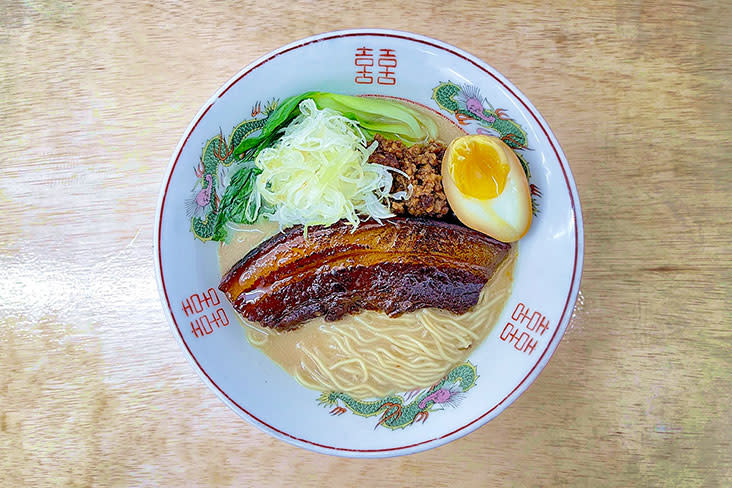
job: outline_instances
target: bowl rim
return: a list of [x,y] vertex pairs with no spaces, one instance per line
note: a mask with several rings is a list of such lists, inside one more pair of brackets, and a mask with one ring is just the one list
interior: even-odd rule
[[[572,315],[580,287],[583,268],[584,248],[584,237],[581,205],[574,178],[565,155],[549,125],[527,97],[511,82],[494,68],[477,57],[448,43],[429,37],[405,31],[388,29],[361,28],[325,32],[291,42],[260,57],[241,69],[217,90],[201,107],[186,128],[170,158],[158,198],[155,217],[153,248],[156,280],[161,301],[172,332],[191,365],[202,380],[224,403],[246,421],[272,436],[299,447],[321,453],[346,457],[387,457],[411,454],[438,447],[470,433],[496,417],[519,397],[534,382],[553,355],[563,337]],[[533,366],[513,390],[494,406],[478,417],[447,433],[407,445],[376,449],[359,449],[326,445],[298,437],[265,422],[233,400],[224,390],[217,385],[202,367],[183,338],[174,316],[165,285],[162,268],[161,233],[165,200],[173,173],[185,145],[196,127],[217,100],[236,83],[255,69],[282,54],[310,44],[341,38],[358,36],[369,36],[393,38],[414,42],[436,48],[467,61],[495,80],[514,96],[542,130],[557,158],[567,185],[571,207],[574,215],[574,235],[575,239],[574,264],[570,288],[558,325],[546,347]]]

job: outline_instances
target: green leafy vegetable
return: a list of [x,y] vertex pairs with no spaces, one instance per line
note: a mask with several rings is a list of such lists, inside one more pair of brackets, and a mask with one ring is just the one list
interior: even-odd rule
[[368,136],[372,137],[377,133],[391,139],[398,139],[410,145],[420,142],[426,142],[427,138],[437,138],[437,126],[430,118],[421,114],[416,110],[398,101],[375,97],[360,97],[328,93],[318,93],[311,95],[319,109],[330,108],[353,120],[358,122],[360,127]]
[[226,223],[231,222],[239,224],[252,224],[257,220],[262,202],[254,190],[256,178],[262,171],[251,162],[247,162],[233,175],[220,203],[213,240],[222,241],[227,237]]
[[[366,163],[369,152],[362,142],[349,142],[333,153],[334,142],[343,137],[354,138],[360,132],[369,140],[376,134],[411,145],[437,137],[437,126],[431,118],[401,102],[387,98],[351,96],[324,92],[311,91],[284,99],[270,115],[259,134],[242,140],[234,150],[234,156],[246,162],[233,176],[220,203],[213,240],[226,240],[228,222],[239,224],[250,224],[256,221],[262,210],[262,203],[269,205],[265,211],[266,216],[283,224],[302,223],[309,224],[330,222],[345,215],[356,224],[358,220],[356,213],[365,213],[377,219],[391,216],[382,201],[390,196],[391,178],[387,170]],[[331,148],[328,161],[308,164],[300,151],[285,151],[274,160],[269,152],[261,162],[259,156],[263,150],[273,148],[285,135],[285,129],[301,114],[301,102],[311,99],[308,115],[313,115],[316,107],[320,110],[329,109],[357,123],[358,131],[345,129],[337,133],[329,133],[325,146]],[[257,182],[262,170],[253,164],[255,159],[261,163],[265,159],[269,161],[263,181]],[[298,138],[291,135],[285,138],[291,143]]]
[[289,97],[282,101],[275,110],[268,118],[265,125],[259,135],[250,137],[241,141],[234,151],[234,156],[237,157],[245,156],[245,159],[253,159],[263,148],[272,146],[277,138],[277,130],[289,124],[299,113],[298,104],[303,100],[308,97],[317,92],[307,92],[300,95]]
[[361,97],[314,91],[290,97],[282,101],[278,107],[269,117],[260,135],[244,139],[234,151],[234,156],[249,159],[256,157],[262,149],[272,146],[281,136],[281,130],[300,114],[299,105],[301,101],[309,98],[314,100],[318,109],[329,108],[358,123],[365,134],[371,138],[377,133],[389,139],[398,139],[409,145],[436,138],[438,129],[434,122],[406,104],[394,100],[375,97]]

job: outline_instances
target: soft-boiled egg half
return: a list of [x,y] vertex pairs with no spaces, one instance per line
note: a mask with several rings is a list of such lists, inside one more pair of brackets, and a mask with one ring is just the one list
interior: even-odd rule
[[525,235],[530,226],[532,218],[532,207],[528,181],[518,158],[512,149],[498,138],[484,135],[468,135],[454,139],[447,148],[442,163],[442,182],[449,204],[459,220],[467,226],[504,242],[515,242]]

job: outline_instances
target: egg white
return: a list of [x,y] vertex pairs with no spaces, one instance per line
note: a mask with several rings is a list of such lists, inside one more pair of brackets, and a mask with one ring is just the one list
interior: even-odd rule
[[443,185],[449,204],[461,222],[471,228],[503,242],[511,242],[519,240],[528,230],[532,217],[530,192],[526,176],[516,154],[502,142],[499,139],[500,145],[494,143],[490,144],[502,153],[502,160],[510,165],[504,189],[497,197],[489,199],[480,199],[463,194],[458,188],[452,175],[450,154],[451,147],[446,151],[442,169]]

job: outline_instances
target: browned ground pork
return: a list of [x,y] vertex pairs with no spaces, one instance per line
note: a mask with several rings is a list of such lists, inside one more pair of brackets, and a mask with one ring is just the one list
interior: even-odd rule
[[421,217],[442,218],[446,216],[450,210],[441,180],[441,165],[446,146],[438,142],[432,141],[426,144],[414,145],[408,148],[400,141],[388,140],[377,134],[374,139],[378,142],[378,147],[369,159],[369,162],[388,166],[399,169],[407,174],[409,178],[394,173],[392,192],[408,191],[408,184],[412,185],[411,197],[405,201],[392,201],[392,212],[398,215]]

